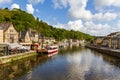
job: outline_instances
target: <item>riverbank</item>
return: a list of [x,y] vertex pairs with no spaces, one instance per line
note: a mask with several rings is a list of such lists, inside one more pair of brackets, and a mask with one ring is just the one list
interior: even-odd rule
[[10,55],[0,57],[0,64],[3,64],[11,62],[25,58],[32,56],[35,56],[36,54],[36,52],[34,51],[30,51],[28,52],[22,53]]
[[86,45],[85,47],[95,50],[104,54],[110,55],[113,56],[120,58],[120,50],[112,49],[103,47],[99,47],[91,45]]

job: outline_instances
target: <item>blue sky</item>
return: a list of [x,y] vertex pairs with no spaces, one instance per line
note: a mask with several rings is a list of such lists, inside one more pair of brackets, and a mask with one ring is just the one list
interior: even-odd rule
[[0,0],[0,8],[3,8],[8,7],[9,9],[18,8],[19,8],[29,13],[34,15],[34,17],[39,17],[39,19],[44,21],[53,26],[59,28],[64,28],[69,30],[73,29],[74,30],[79,31],[93,35],[98,36],[103,36],[108,34],[112,32],[120,31],[120,0],[83,0]]

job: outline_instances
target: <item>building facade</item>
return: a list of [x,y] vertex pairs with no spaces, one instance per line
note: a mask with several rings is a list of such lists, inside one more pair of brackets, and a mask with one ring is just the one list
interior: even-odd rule
[[93,44],[97,46],[101,46],[103,41],[104,37],[99,36],[101,37],[97,37],[93,40]]
[[4,30],[0,29],[0,43],[3,43],[3,31]]
[[93,42],[93,44],[98,46],[99,45],[100,46],[109,48],[114,49],[120,49],[120,32],[114,32],[116,33],[112,33],[104,37],[96,37]]
[[[18,32],[15,30],[15,28],[13,27],[13,24],[11,22],[4,22],[4,23],[0,23],[0,28],[1,28],[1,35],[3,31],[3,38],[2,38],[3,39],[3,42],[8,42],[8,43],[17,43],[18,42]],[[2,36],[1,37],[2,37]],[[2,42],[2,41],[1,42]]]

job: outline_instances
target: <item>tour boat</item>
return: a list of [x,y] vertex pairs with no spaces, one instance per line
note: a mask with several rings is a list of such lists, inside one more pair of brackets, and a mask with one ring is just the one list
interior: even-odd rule
[[47,48],[47,52],[48,56],[50,56],[54,55],[58,53],[58,46],[48,46]]
[[41,53],[46,54],[49,56],[47,57],[52,56],[58,53],[58,46],[47,46],[43,49],[39,49],[38,48],[37,53]]

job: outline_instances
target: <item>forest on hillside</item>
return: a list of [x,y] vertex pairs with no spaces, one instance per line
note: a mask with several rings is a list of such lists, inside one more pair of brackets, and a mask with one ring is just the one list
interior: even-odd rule
[[0,22],[12,22],[15,28],[18,32],[21,31],[26,31],[30,28],[37,31],[38,33],[43,35],[47,37],[53,37],[57,40],[59,41],[63,39],[72,39],[76,40],[76,39],[80,40],[80,39],[82,40],[83,39],[87,41],[91,41],[94,37],[88,34],[83,33],[78,31],[70,30],[63,29],[52,27],[54,26],[48,25],[45,21],[44,23],[41,19],[40,21],[39,18],[35,18],[33,15],[26,12],[20,9],[14,9],[10,10],[7,8],[3,9],[0,9]]

